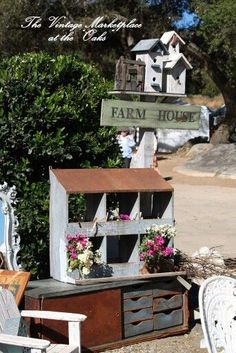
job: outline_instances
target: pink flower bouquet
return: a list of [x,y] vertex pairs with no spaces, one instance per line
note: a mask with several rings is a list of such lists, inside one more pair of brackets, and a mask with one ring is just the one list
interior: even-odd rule
[[176,251],[171,244],[171,239],[175,237],[176,231],[174,227],[170,225],[154,225],[146,229],[146,234],[143,238],[141,243],[139,247],[139,254],[140,260],[145,262],[148,267],[152,268],[160,263],[161,259],[172,258]]

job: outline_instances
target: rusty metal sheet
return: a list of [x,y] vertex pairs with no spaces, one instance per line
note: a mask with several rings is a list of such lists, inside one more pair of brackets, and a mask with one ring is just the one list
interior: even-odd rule
[[50,172],[54,174],[58,181],[68,193],[93,193],[116,192],[162,192],[173,191],[172,186],[161,177],[155,169],[150,168],[133,168],[107,169],[98,168],[94,169],[51,169]]
[[[81,325],[81,331],[82,347],[85,348],[117,341],[122,340],[122,319],[120,310],[121,304],[121,290],[117,288],[111,290],[107,290],[89,293],[84,293],[80,295],[62,296],[58,298],[44,298],[41,303],[41,310],[64,311],[74,313],[82,313],[88,317]],[[67,343],[68,331],[66,322],[61,321],[43,320],[41,328],[42,336],[43,339],[48,339],[51,341],[59,343]]]

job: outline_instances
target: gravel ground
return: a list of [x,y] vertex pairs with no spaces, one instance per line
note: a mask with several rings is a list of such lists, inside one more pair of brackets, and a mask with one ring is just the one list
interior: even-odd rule
[[165,338],[159,339],[154,340],[138,344],[122,347],[118,349],[111,350],[107,350],[106,353],[207,353],[207,350],[200,348],[200,342],[203,336],[200,323],[197,322],[188,334],[181,335],[177,336],[173,336]]

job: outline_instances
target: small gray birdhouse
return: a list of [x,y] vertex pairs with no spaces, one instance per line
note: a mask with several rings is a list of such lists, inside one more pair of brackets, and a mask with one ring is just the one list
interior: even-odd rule
[[136,44],[134,48],[130,51],[136,53],[136,60],[140,60],[146,63],[145,70],[145,76],[144,91],[151,92],[158,92],[162,91],[162,86],[163,64],[163,57],[168,55],[167,49],[161,41],[161,40],[157,38],[155,39],[148,39],[142,40]]

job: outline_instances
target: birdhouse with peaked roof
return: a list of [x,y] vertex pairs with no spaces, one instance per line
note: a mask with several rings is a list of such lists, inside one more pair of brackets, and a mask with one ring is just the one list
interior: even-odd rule
[[192,67],[191,65],[188,61],[185,56],[181,53],[173,53],[162,59],[164,60],[163,61],[162,84],[162,90],[167,93],[185,94],[186,76],[186,71],[193,68]]
[[160,39],[162,42],[166,47],[169,53],[170,54],[174,53],[175,54],[180,53],[181,46],[184,45],[185,45],[185,43],[181,37],[174,31],[167,31],[169,32],[165,32]]
[[[138,88],[133,90],[135,90],[147,92],[166,93],[170,94],[183,95],[185,94],[186,80],[186,71],[193,68],[181,51],[181,46],[185,44],[182,38],[174,31],[167,31],[160,38],[144,39],[138,42],[130,51],[135,54],[136,58],[132,62],[133,68],[129,73],[126,68],[122,66],[122,72],[127,72],[127,75],[120,75],[121,70],[119,64],[116,68],[116,78],[115,89],[119,89],[122,87],[124,91],[130,90],[130,86]],[[132,80],[137,83],[130,85],[129,82],[131,76],[130,72],[133,71]],[[137,73],[136,77],[135,74],[134,67],[136,68]]]

